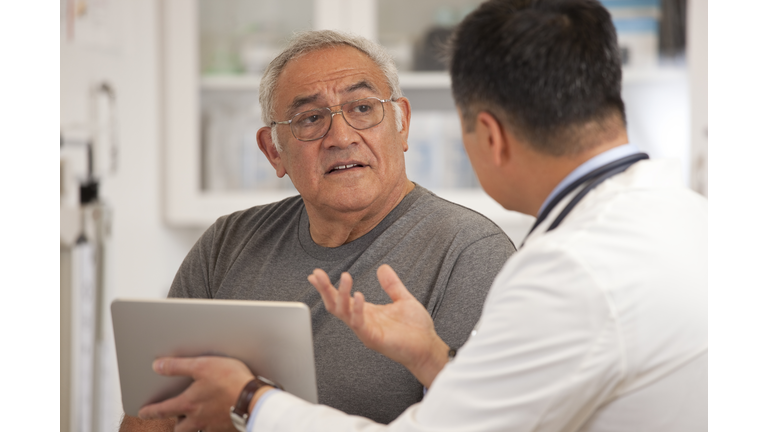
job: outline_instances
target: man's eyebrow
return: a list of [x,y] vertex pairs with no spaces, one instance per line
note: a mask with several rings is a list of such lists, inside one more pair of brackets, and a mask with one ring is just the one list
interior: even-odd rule
[[[292,102],[288,108],[289,112],[292,112],[305,105],[311,103],[316,102],[320,98],[320,94],[318,93],[308,96],[297,96]],[[358,90],[364,89],[369,90],[375,92],[376,90],[370,82],[366,80],[362,80],[346,88],[342,92],[346,94],[354,92]]]
[[351,93],[358,90],[362,89],[366,89],[375,92],[376,90],[371,83],[366,80],[362,80],[346,88],[343,92],[346,93]]
[[297,96],[292,102],[288,108],[289,112],[294,111],[304,105],[317,101],[319,98],[319,93],[308,96]]

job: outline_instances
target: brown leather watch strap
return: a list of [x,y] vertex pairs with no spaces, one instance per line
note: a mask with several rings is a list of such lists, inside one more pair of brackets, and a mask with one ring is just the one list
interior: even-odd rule
[[257,377],[256,377],[245,385],[234,407],[233,412],[242,417],[247,415],[250,402],[258,389],[268,384]]
[[280,385],[268,379],[261,376],[256,376],[253,380],[249,381],[244,387],[237,401],[235,406],[231,408],[232,413],[239,415],[241,417],[246,417],[247,419],[249,405],[255,393],[263,386],[271,386],[281,390],[284,390]]

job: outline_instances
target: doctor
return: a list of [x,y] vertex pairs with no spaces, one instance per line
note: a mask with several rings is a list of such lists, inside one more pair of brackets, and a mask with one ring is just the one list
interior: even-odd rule
[[[388,265],[378,269],[379,282],[393,301],[385,306],[367,303],[359,292],[350,297],[353,281],[348,274],[342,277],[338,291],[320,269],[308,277],[322,295],[327,309],[352,328],[365,345],[405,365],[428,390],[424,399],[386,426],[323,406],[312,405],[261,382],[237,360],[215,358],[159,359],[153,367],[163,375],[192,375],[196,381],[179,397],[143,408],[139,415],[149,418],[185,416],[189,421],[177,424],[177,430],[222,430],[247,429],[253,431],[624,431],[699,431],[707,429],[707,201],[684,187],[677,161],[650,160],[628,141],[621,92],[621,57],[610,15],[596,0],[488,0],[460,24],[453,42],[450,68],[453,94],[461,116],[465,148],[484,190],[505,208],[537,216],[537,221],[519,253],[510,259],[495,280],[472,338],[456,353],[437,336],[429,316]],[[235,406],[234,422],[229,424],[229,406]]]

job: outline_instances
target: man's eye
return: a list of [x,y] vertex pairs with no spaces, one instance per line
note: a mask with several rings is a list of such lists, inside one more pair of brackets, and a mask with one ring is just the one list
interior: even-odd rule
[[311,126],[318,123],[323,121],[324,116],[320,114],[309,114],[299,117],[298,122],[299,126]]
[[354,107],[353,106],[352,112],[359,114],[364,114],[369,112],[374,108],[370,105],[364,104],[362,104]]

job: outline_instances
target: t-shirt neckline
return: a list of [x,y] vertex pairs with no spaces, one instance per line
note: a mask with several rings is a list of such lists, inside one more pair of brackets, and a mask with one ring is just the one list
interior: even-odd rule
[[357,239],[353,241],[334,248],[321,246],[315,243],[311,236],[309,228],[309,219],[306,211],[306,207],[302,206],[299,222],[298,231],[299,242],[306,253],[311,256],[319,260],[326,261],[335,261],[363,251],[369,247],[379,236],[397,220],[406,213],[416,200],[429,192],[425,189],[414,182],[415,188],[406,195],[396,207],[377,225],[369,232]]

